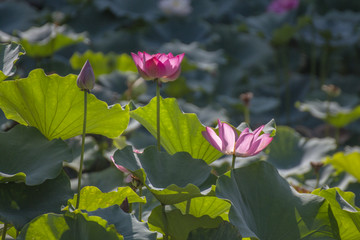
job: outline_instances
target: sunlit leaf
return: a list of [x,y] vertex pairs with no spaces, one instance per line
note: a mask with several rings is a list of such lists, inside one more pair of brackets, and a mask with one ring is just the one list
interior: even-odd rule
[[344,192],[337,188],[333,188],[329,189],[317,189],[312,192],[315,194],[325,198],[329,203],[335,218],[339,226],[339,231],[341,239],[357,239],[360,235],[360,214],[359,209],[354,207],[354,193],[350,192]]
[[68,177],[65,173],[61,173],[57,178],[45,181],[44,183],[34,186],[28,186],[23,183],[0,183],[0,221],[10,223],[15,226],[18,231],[27,223],[37,216],[50,212],[56,213],[60,213],[62,206],[66,205],[67,200],[72,196],[72,192],[70,188],[70,182]]
[[284,126],[278,126],[275,138],[269,146],[267,160],[275,166],[284,177],[286,176],[298,174],[303,174],[311,170],[311,162],[321,162],[327,153],[335,149],[336,145],[334,140],[330,138],[325,138],[321,139],[315,138],[307,139],[299,135],[294,129]]
[[325,161],[327,163],[325,164],[330,164],[336,169],[340,172],[345,171],[351,174],[352,175],[360,182],[360,171],[359,173],[360,165],[360,152],[353,152],[346,154],[343,152],[337,152],[331,157],[327,157]]
[[[220,199],[214,196],[206,196],[202,197],[192,198],[190,201],[190,206],[189,211],[188,213],[196,217],[200,217],[206,215],[212,218],[215,218],[219,216],[223,218],[223,219],[227,221],[228,219],[228,213],[231,206],[232,205],[228,202],[222,199]],[[186,213],[187,200],[186,202],[182,202],[174,205],[184,214]]]
[[[40,69],[32,71],[27,78],[11,81],[5,81],[0,84],[0,106],[8,119],[12,119],[24,125],[34,126],[39,129],[42,134],[49,139],[60,138],[65,139],[73,137],[82,133],[83,123],[83,115],[84,93],[76,86],[76,75],[69,75],[65,77],[61,77],[55,74],[47,75]],[[110,107],[106,103],[99,100],[93,95],[89,93],[88,98],[87,127],[87,133],[99,134],[111,138],[117,137],[124,131],[128,124],[129,120],[129,112],[127,107],[124,111],[118,103]]]
[[10,43],[12,44],[0,44],[0,82],[7,78],[8,76],[12,76],[15,72],[16,69],[15,69],[14,65],[21,55],[25,54],[25,52],[21,45],[19,45],[15,43]]
[[108,225],[106,220],[100,218],[95,216],[88,216],[87,214],[77,211],[73,213],[59,214],[48,213],[38,217],[24,227],[17,239],[24,240],[30,239],[37,240],[47,239],[52,240],[64,239],[69,240],[93,240],[104,239],[115,240],[124,239],[121,235],[117,233],[113,225]]
[[[80,193],[81,195],[80,201],[78,209],[89,211],[94,211],[100,208],[106,208],[113,205],[121,205],[126,197],[129,203],[139,202],[142,203],[146,203],[146,200],[140,197],[129,187],[120,187],[115,191],[104,193],[97,188],[93,186],[89,186],[82,188]],[[77,194],[75,194],[74,198],[67,201],[75,207],[77,199]]]
[[339,128],[344,127],[354,121],[360,118],[360,105],[353,108],[353,109],[341,106],[336,102],[309,101],[304,103],[297,103],[296,107],[301,111],[309,112],[312,116],[321,119],[330,124],[334,126]]
[[20,182],[24,182],[28,185],[37,185],[42,183],[46,180],[56,178],[60,173],[62,169],[63,161],[69,161],[72,157],[71,152],[66,143],[58,139],[50,141],[48,140],[35,128],[19,125],[7,132],[0,133],[0,150],[1,154],[0,161],[0,183],[12,181]]
[[64,26],[59,26],[51,23],[47,23],[40,27],[33,27],[28,30],[23,32],[19,32],[20,39],[19,43],[23,46],[26,51],[27,55],[34,57],[47,57],[53,55],[57,51],[62,48],[78,43],[87,41],[85,34],[78,34],[70,31],[68,27]]
[[165,230],[163,219],[164,219],[162,210],[162,206],[157,206],[152,212],[150,216],[148,222],[149,220],[150,229],[160,231],[162,234],[166,231],[169,236],[173,239],[180,240],[186,240],[190,231],[194,230],[198,228],[214,228],[218,227],[223,220],[219,217],[214,219],[209,217],[210,216],[194,217],[193,215],[187,214],[183,215],[180,210],[177,209],[169,211],[166,211],[166,218],[168,225],[168,229]]
[[[174,154],[177,152],[188,152],[194,159],[201,159],[208,163],[210,163],[222,156],[222,153],[217,150],[213,147],[210,144],[203,136],[201,132],[205,130],[205,128],[198,119],[195,114],[187,113],[182,112],[174,98],[161,99],[160,104],[160,110],[161,120],[160,124],[161,144],[169,154]],[[156,97],[151,100],[149,104],[143,107],[140,107],[130,113],[130,116],[138,121],[154,136],[156,136],[157,117],[156,116]]]
[[98,76],[102,74],[108,74],[116,70],[122,71],[126,71],[137,72],[137,68],[132,59],[128,54],[124,54],[118,55],[114,53],[103,54],[102,52],[94,52],[89,50],[82,54],[76,53],[70,58],[71,67],[75,69],[80,70],[86,61],[88,59],[93,68],[95,76]]
[[232,204],[229,215],[230,222],[237,227],[243,237],[251,237],[259,239],[279,240],[298,239],[306,239],[310,236],[314,239],[332,239],[333,235],[328,213],[326,208],[322,208],[325,199],[309,194],[300,194],[290,187],[288,183],[277,173],[276,169],[266,162],[260,161],[244,167],[233,170],[230,177],[224,175],[219,178],[216,188],[216,194],[218,197],[230,200]]
[[112,206],[105,209],[101,209],[88,213],[90,217],[91,216],[99,216],[104,219],[110,224],[114,224],[116,229],[124,238],[124,240],[155,240],[157,235],[155,232],[151,232],[148,228],[147,224],[142,222],[138,221],[133,214],[126,213],[121,209],[116,206]]

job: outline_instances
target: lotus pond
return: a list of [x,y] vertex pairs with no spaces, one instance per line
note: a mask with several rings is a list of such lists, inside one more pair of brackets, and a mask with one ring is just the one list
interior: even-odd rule
[[0,3],[0,239],[67,239],[184,240],[188,239],[235,240],[360,239],[360,44],[360,2],[353,0],[254,0],[250,1],[220,0],[5,0]]

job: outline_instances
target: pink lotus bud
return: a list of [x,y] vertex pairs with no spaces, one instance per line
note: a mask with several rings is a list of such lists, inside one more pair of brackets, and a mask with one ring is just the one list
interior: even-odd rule
[[264,125],[259,127],[255,131],[250,133],[248,128],[243,130],[239,136],[237,132],[233,127],[226,123],[222,123],[219,119],[218,122],[219,134],[217,135],[215,131],[211,127],[206,127],[206,131],[202,132],[203,136],[208,140],[210,144],[218,150],[227,155],[235,155],[239,157],[247,157],[255,155],[261,152],[273,139],[270,135],[266,133],[260,134],[264,127]]
[[81,90],[85,90],[89,91],[94,88],[95,82],[95,76],[91,65],[89,61],[87,60],[80,72],[77,79],[77,85]]
[[267,10],[270,12],[272,12],[280,14],[287,12],[298,7],[299,3],[299,0],[273,0],[269,5]]
[[124,167],[120,165],[116,164],[114,159],[112,155],[111,158],[111,159],[113,163],[116,167],[116,168],[122,172],[126,175],[125,182],[129,183],[130,182],[132,181],[132,177],[131,176],[130,171],[129,171]]
[[181,63],[185,54],[183,53],[174,57],[172,53],[166,54],[162,53],[158,53],[153,55],[151,55],[145,52],[137,52],[139,54],[131,53],[139,73],[143,79],[148,80],[160,79],[163,82],[174,81],[179,77],[181,70]]

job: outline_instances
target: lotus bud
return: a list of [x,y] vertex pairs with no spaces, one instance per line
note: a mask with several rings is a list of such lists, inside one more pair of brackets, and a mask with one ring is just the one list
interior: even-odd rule
[[95,75],[92,67],[89,61],[87,60],[80,72],[77,79],[77,85],[81,90],[85,91],[89,91],[94,88],[95,82]]

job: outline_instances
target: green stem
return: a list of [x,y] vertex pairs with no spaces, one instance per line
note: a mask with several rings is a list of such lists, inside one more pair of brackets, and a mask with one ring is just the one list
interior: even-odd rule
[[320,87],[325,84],[326,76],[327,78],[326,74],[327,68],[328,55],[329,47],[327,42],[323,48],[323,51],[321,61],[321,85]]
[[81,152],[80,165],[78,177],[78,184],[77,195],[76,210],[79,206],[80,200],[80,198],[81,183],[83,167],[84,155],[85,141],[86,127],[87,109],[87,90],[84,90],[84,117],[83,126],[82,141]]
[[232,165],[231,169],[234,169],[235,167],[235,162],[236,156],[237,155],[233,154],[232,161]]
[[319,186],[320,174],[319,171],[316,175],[316,183],[315,188],[316,190]]
[[317,48],[315,42],[315,37],[316,39],[315,33],[316,35],[316,30],[314,26],[312,24],[312,34],[311,51],[311,64],[310,68],[311,74],[311,90],[314,90],[316,85],[316,56]]
[[189,214],[190,210],[191,200],[190,198],[188,201],[187,199],[186,210],[186,214]]
[[4,225],[2,235],[2,240],[5,240],[6,236],[7,228],[7,223],[4,223]]
[[250,114],[249,107],[247,106],[245,106],[244,115],[245,122],[249,125],[250,125]]
[[[141,223],[142,219],[142,203],[139,203],[139,220]],[[141,198],[142,194],[142,185],[139,189],[139,195]]]
[[163,237],[163,240],[168,240],[168,223],[165,209],[165,205],[163,203],[162,205],[162,212],[164,227],[164,233],[165,233]]
[[156,79],[156,89],[157,105],[157,148],[159,152],[160,150],[161,145],[160,142],[160,85],[161,83],[159,79]]

